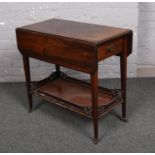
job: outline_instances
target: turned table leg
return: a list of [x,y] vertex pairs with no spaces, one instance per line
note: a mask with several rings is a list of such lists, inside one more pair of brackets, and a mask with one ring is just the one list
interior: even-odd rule
[[32,101],[31,86],[31,81],[30,72],[29,57],[27,57],[23,56],[23,62],[25,75],[27,90],[29,105],[29,112],[31,112],[33,108]]
[[91,74],[91,86],[92,102],[92,115],[93,119],[94,133],[94,143],[97,143],[98,141],[98,71],[94,72],[96,73]]
[[121,78],[121,90],[123,91],[122,93],[123,97],[122,110],[122,120],[127,121],[126,116],[126,89],[127,73],[127,41],[125,37],[124,42],[124,50],[121,54],[120,58],[120,62]]

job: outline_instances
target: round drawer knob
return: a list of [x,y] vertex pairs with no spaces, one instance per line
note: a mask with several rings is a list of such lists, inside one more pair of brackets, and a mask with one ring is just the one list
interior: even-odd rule
[[116,45],[112,44],[107,47],[107,51],[110,52],[114,51],[115,46]]

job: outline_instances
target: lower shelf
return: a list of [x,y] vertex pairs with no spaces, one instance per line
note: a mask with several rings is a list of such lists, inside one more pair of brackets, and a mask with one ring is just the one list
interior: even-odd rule
[[[38,96],[46,100],[56,104],[60,106],[76,112],[88,117],[92,118],[92,106],[91,93],[90,84],[73,78],[69,77],[64,74],[61,73],[59,77],[55,72],[51,76],[37,83],[36,87],[33,89],[32,94],[36,96]],[[108,111],[112,109],[113,106],[117,104],[122,103],[122,98],[121,91],[117,89],[118,90],[110,90],[105,88],[99,87],[98,94],[98,117],[100,117],[107,113]]]

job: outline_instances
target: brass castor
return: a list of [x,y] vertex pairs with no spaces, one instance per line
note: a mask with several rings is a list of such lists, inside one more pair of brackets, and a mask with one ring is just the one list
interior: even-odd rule
[[31,113],[33,110],[34,109],[29,109],[29,113]]
[[97,138],[98,139],[94,138],[93,141],[94,144],[98,144],[99,139]]
[[120,117],[122,118],[120,119],[124,122],[128,122],[127,118]]

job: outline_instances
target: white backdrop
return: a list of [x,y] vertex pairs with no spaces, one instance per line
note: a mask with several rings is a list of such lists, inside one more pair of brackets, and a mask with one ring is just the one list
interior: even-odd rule
[[[18,51],[16,46],[15,29],[17,27],[48,19],[53,17],[79,21],[100,24],[120,27],[129,28],[134,31],[134,40],[133,53],[128,59],[128,77],[145,76],[150,75],[150,71],[145,73],[145,69],[148,70],[148,67],[155,68],[155,64],[153,60],[152,55],[154,56],[153,49],[152,51],[154,45],[153,40],[155,38],[149,38],[148,34],[147,19],[152,20],[155,16],[153,13],[151,15],[146,11],[152,8],[151,12],[155,11],[154,4],[150,3],[104,3],[78,3],[0,3],[0,82],[13,81],[24,81],[22,62],[21,56]],[[119,77],[119,59],[115,56],[100,63],[99,72],[99,78]],[[53,69],[53,65],[42,62],[35,60],[31,60],[31,70],[33,79],[39,79],[44,77],[50,73]],[[75,77],[82,78],[89,78],[86,74],[82,74],[68,69],[62,68],[71,75]],[[152,43],[149,55],[145,54],[147,46]],[[141,38],[147,35],[147,44],[143,44],[146,40]],[[151,30],[149,30],[149,35],[151,35]],[[140,41],[138,45],[138,37]],[[146,19],[143,22],[143,17]],[[147,56],[147,60],[145,60],[146,55]],[[142,23],[146,21],[146,24]],[[139,50],[141,51],[137,50],[137,46]]]

